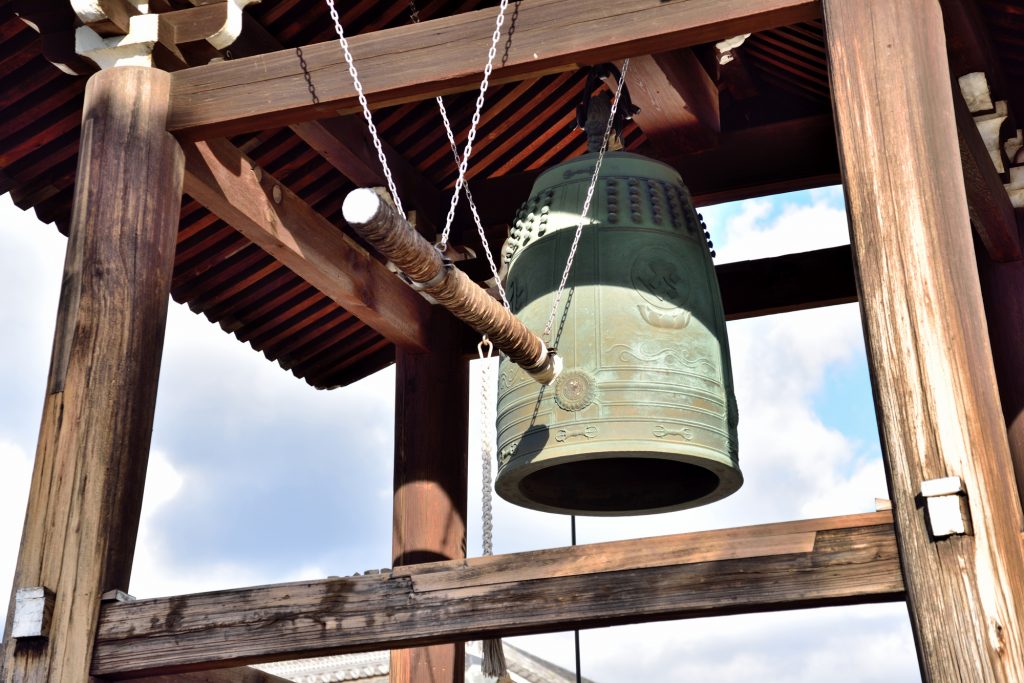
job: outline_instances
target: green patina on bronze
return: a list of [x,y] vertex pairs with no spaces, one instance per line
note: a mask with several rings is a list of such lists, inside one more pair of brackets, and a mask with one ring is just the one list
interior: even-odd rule
[[[670,511],[709,503],[735,492],[743,482],[737,462],[737,416],[725,323],[715,273],[701,223],[678,173],[666,165],[630,153],[608,153],[605,159],[550,341],[564,361],[564,371],[551,386],[541,386],[504,357],[500,367],[497,428],[499,470],[495,491],[510,502],[540,510],[591,515],[623,515]],[[502,255],[509,268],[506,287],[513,312],[538,333],[545,327],[597,157],[589,154],[547,170],[536,181],[533,193],[518,215]]]

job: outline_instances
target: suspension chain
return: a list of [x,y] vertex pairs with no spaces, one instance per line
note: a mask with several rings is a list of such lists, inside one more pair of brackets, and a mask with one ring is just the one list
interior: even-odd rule
[[403,207],[375,125],[364,92],[340,19],[339,14],[335,7],[334,0],[326,0],[333,23],[348,66],[349,73],[352,77],[357,96],[384,174],[388,188],[397,210],[404,218],[405,214]]
[[557,316],[557,310],[571,270],[586,219],[589,212],[592,199],[608,144],[618,106],[625,82],[629,64],[629,59],[625,59],[622,66],[609,116],[604,133],[601,147],[595,165],[591,180],[586,194],[584,203],[569,252],[566,265],[554,297],[553,304],[541,338],[549,343],[553,326]]
[[[493,258],[484,228],[469,187],[468,182],[464,181],[463,187],[481,243],[501,300],[505,308],[509,309],[509,302],[496,264]],[[457,169],[461,168],[463,164],[442,96],[436,96],[436,100]],[[517,1],[502,61],[502,66],[507,59],[518,11],[518,1]],[[409,5],[410,21],[418,24],[420,20],[419,12],[414,0],[410,0]],[[451,226],[451,210],[449,215],[439,248],[444,252]],[[478,122],[482,99],[478,97],[477,110],[470,136],[475,138],[475,128]],[[495,34],[492,38],[500,37],[500,27],[503,20],[504,11],[501,12]],[[489,72],[485,70],[485,81],[489,76]],[[497,46],[495,41],[492,45],[492,50]]]
[[[458,168],[459,171],[441,239],[439,246],[442,250],[446,247],[459,197],[465,182],[465,177],[473,144],[480,119],[486,92],[489,85],[489,79],[493,69],[493,63],[496,56],[497,46],[501,36],[501,30],[509,0],[501,0],[487,60],[467,138]],[[451,127],[445,116],[446,127]]]
[[[491,251],[484,227],[470,190],[468,182],[465,182],[464,189],[468,204],[475,223],[485,256],[496,284],[500,299],[507,310],[510,306],[507,297],[497,266]],[[447,114],[443,100],[439,95],[436,99],[455,161],[457,165],[461,165],[461,161],[454,135]]]

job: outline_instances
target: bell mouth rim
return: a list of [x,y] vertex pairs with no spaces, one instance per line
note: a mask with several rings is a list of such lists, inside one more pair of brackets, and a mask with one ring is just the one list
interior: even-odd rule
[[[607,451],[556,455],[533,460],[528,464],[517,466],[512,473],[507,470],[512,461],[500,468],[495,484],[495,492],[508,502],[526,508],[548,513],[598,517],[615,517],[638,516],[678,511],[702,506],[723,499],[736,492],[742,486],[744,478],[736,462],[712,450],[690,446],[692,453],[668,453],[664,451],[640,450],[613,450],[615,443],[609,443]],[[594,461],[604,459],[627,459],[652,460],[694,467],[704,470],[717,478],[717,485],[704,495],[661,506],[633,509],[596,510],[546,504],[529,497],[521,488],[522,483],[532,475],[541,471],[589,461]]]

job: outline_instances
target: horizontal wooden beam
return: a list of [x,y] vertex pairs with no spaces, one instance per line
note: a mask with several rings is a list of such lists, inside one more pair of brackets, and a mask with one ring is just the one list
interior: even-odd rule
[[904,599],[891,513],[883,512],[790,522],[400,567],[378,575],[311,581],[103,605],[92,668],[93,675],[125,678],[309,656],[374,650],[671,619]]
[[131,683],[290,683],[290,680],[249,667],[230,668],[164,675],[151,677],[126,679]]
[[[520,80],[621,58],[671,50],[817,18],[821,15],[819,0],[617,0],[535,0],[521,10],[505,66],[496,69],[491,82]],[[196,67],[174,73],[169,129],[194,138],[208,138],[359,111],[356,94],[339,46],[332,41],[301,48]],[[351,48],[371,106],[382,107],[477,88],[484,66],[487,41],[493,31],[495,12],[491,8],[351,37]]]
[[403,348],[422,351],[429,347],[427,330],[431,307],[366,250],[225,140],[183,144],[186,158],[185,192],[294,272],[379,333]]
[[769,258],[716,265],[716,271],[727,320],[732,320],[853,302],[858,301],[850,245],[836,247]]

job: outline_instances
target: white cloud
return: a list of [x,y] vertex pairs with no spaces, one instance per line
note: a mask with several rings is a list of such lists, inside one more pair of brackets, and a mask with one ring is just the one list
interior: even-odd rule
[[[0,482],[0,589],[5,600],[8,594],[6,590],[12,584],[21,533],[26,510],[27,498],[31,475],[31,460],[28,454],[16,444],[4,441],[0,441]],[[0,609],[0,614],[4,614],[6,610],[5,602]]]
[[717,263],[763,258],[836,246],[849,243],[848,227],[842,203],[842,191],[838,188],[824,188],[808,193],[799,193],[749,200],[739,204],[739,210],[735,212],[735,205],[725,205],[736,214],[729,216],[722,208],[712,207],[703,211],[716,246]]

